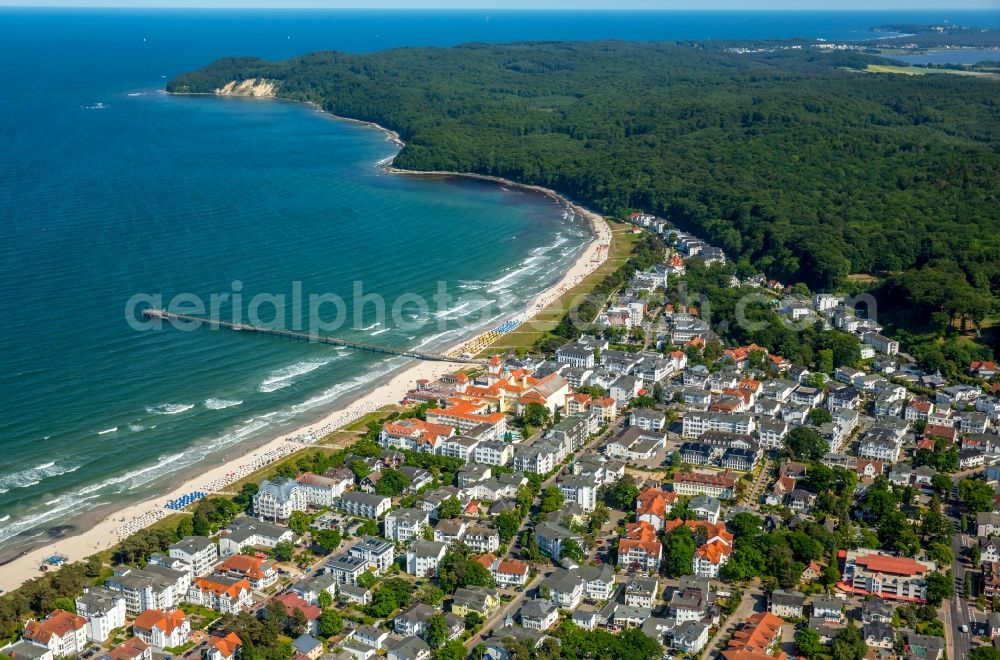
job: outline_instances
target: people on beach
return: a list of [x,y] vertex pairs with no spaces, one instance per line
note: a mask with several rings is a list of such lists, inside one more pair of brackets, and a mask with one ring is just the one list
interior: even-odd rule
[[[171,513],[172,508],[165,505],[180,500],[194,502],[210,493],[218,493],[235,483],[301,449],[302,445],[312,444],[329,434],[377,410],[381,407],[371,401],[352,405],[321,427],[304,431],[288,438],[281,444],[252,454],[247,461],[232,468],[223,475],[204,484],[201,490],[167,500],[161,505],[129,519],[122,517],[118,519],[116,534],[119,541],[155,523]],[[559,285],[548,290],[535,300],[530,312],[524,312],[509,319],[500,326],[470,339],[448,353],[454,355],[477,354],[495,342],[502,336],[516,329],[539,311],[546,308],[592,273],[605,260],[611,237],[609,226],[597,217],[591,217],[596,243],[587,249],[594,254],[589,261],[578,262],[581,271],[566,277]]]

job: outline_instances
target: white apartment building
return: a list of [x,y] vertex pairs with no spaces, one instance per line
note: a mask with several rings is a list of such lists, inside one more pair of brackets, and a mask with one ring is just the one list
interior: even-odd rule
[[110,636],[111,630],[125,626],[126,608],[125,595],[103,587],[91,587],[86,589],[83,594],[75,599],[76,612],[87,620],[86,633],[89,640],[96,642],[102,642]]
[[361,492],[352,491],[344,494],[337,501],[337,507],[351,515],[373,519],[377,519],[391,508],[391,499],[383,496]]
[[579,504],[584,511],[589,512],[593,511],[596,507],[597,501],[597,496],[599,485],[592,479],[579,475],[568,475],[561,481],[556,484],[567,500]]
[[745,414],[713,413],[693,411],[689,411],[684,414],[682,425],[682,435],[687,438],[696,438],[709,431],[718,431],[732,433],[752,434],[756,428],[755,420],[751,415]]
[[472,460],[477,463],[498,466],[506,466],[513,460],[514,454],[514,445],[510,443],[494,441],[485,441],[476,445],[473,451],[473,456]]
[[258,492],[254,495],[253,506],[255,515],[262,520],[288,520],[294,511],[307,511],[308,505],[305,490],[294,480],[283,477],[278,477],[273,480],[265,480],[261,482]]
[[139,614],[149,609],[171,609],[177,606],[187,594],[192,579],[190,573],[151,564],[142,569],[125,566],[115,567],[115,574],[107,579],[104,586],[123,595],[126,602],[126,612],[131,615]]
[[443,542],[418,540],[413,544],[406,554],[406,568],[407,572],[418,577],[432,577],[436,575],[438,564],[444,556],[447,550],[448,544]]
[[168,547],[168,555],[172,558],[185,562],[191,569],[192,577],[203,575],[211,572],[219,557],[218,548],[211,539],[201,536],[186,536],[180,541]]
[[327,474],[321,475],[307,472],[297,477],[296,480],[303,492],[307,505],[316,508],[332,507],[334,500],[339,497],[353,485],[354,481],[353,474],[348,470],[333,471],[334,477]]
[[403,508],[388,512],[384,519],[385,537],[397,543],[406,543],[415,538],[421,538],[424,529],[430,526],[429,513],[423,509],[415,508]]
[[58,608],[52,612],[44,619],[39,621],[33,620],[27,621],[22,634],[22,638],[46,648],[57,658],[77,655],[83,652],[88,644],[86,630],[87,621],[84,617]]

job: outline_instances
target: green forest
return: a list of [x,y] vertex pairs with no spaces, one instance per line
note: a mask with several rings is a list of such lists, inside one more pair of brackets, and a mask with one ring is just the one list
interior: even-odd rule
[[[861,73],[876,58],[860,53],[826,51],[777,43],[756,53],[738,53],[720,43],[553,42],[400,49],[365,54],[317,53],[274,63],[252,58],[224,59],[173,80],[167,88],[174,93],[210,93],[230,80],[265,78],[277,81],[281,96],[314,102],[334,114],[378,123],[398,131],[406,144],[394,161],[400,168],[483,173],[551,187],[606,214],[620,217],[634,208],[656,213],[782,281],[801,282],[818,291],[842,287],[851,273],[875,274],[891,283],[894,296],[924,314],[949,300],[944,317],[981,320],[993,312],[1000,286],[1000,153],[996,136],[1000,117],[1000,81],[948,75],[902,76]],[[948,284],[959,296],[927,286],[944,273],[961,281]]]

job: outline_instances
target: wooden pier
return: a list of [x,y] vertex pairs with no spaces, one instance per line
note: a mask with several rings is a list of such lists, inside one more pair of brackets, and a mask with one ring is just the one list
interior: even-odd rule
[[161,309],[150,308],[142,311],[141,315],[147,319],[158,319],[168,321],[178,321],[202,323],[213,328],[295,339],[375,353],[392,355],[422,360],[469,364],[483,364],[482,360],[472,358],[404,349],[295,331],[264,326],[232,322],[185,314],[166,311]]

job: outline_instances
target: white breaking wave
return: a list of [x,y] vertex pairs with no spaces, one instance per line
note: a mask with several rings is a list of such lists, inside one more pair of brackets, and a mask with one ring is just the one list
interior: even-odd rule
[[371,336],[373,336],[381,334],[389,331],[391,329],[389,328],[385,328],[371,333]]
[[435,313],[432,315],[436,318],[448,317],[459,312],[471,304],[467,302],[462,304],[455,307],[446,309]]
[[156,406],[146,407],[146,411],[151,414],[160,415],[171,415],[183,413],[193,408],[195,404],[171,404],[169,403]]
[[348,393],[358,389],[384,376],[405,363],[406,359],[396,358],[390,358],[381,362],[387,366],[381,369],[373,367],[363,374],[338,384],[320,394],[292,407],[292,411],[297,414],[303,413],[319,406],[325,405]]
[[229,400],[210,398],[205,401],[204,405],[207,409],[214,410],[220,410],[240,405],[244,402],[240,400]]
[[466,309],[463,314],[459,315],[462,317],[467,317],[498,302],[497,300],[480,300],[471,304],[470,308]]
[[53,461],[40,464],[28,469],[0,476],[0,493],[6,493],[13,489],[30,487],[38,484],[46,479],[55,477],[72,472],[78,469],[81,465],[61,465]]
[[130,431],[135,432],[139,432],[146,429],[145,428],[145,427],[139,424],[130,424],[129,427],[128,427]]
[[[85,497],[79,497],[71,495],[62,496],[52,501],[52,505],[47,504],[45,509],[36,513],[17,519],[4,527],[0,527],[0,543],[16,536],[23,532],[59,517],[68,512],[81,510],[81,504],[100,497],[96,494]],[[2,521],[9,521],[9,515],[4,517]],[[87,508],[100,504],[96,502]]]
[[113,427],[98,432],[98,435],[103,435],[113,433],[118,431],[118,427],[116,426],[117,427]]
[[156,463],[127,473],[123,475],[110,478],[98,483],[81,488],[78,492],[81,495],[87,495],[111,487],[115,487],[127,484],[125,487],[116,489],[117,492],[121,492],[126,489],[135,485],[141,485],[149,480],[141,481],[138,483],[126,483],[129,482],[134,482],[141,477],[170,464],[182,457],[184,453],[179,453],[166,456],[161,456]]
[[536,248],[530,251],[530,254],[535,255],[540,255],[545,254],[554,249],[567,242],[570,239],[560,236],[557,239],[553,244]]
[[531,264],[538,258],[534,257],[530,257],[524,261],[520,268],[515,269],[491,283],[491,286],[486,290],[492,293],[507,288],[506,283],[510,282],[522,274],[530,271],[536,268]]
[[295,378],[311,372],[329,363],[332,360],[314,360],[301,362],[272,372],[258,387],[259,391],[267,393],[282,389],[291,385]]
[[440,339],[457,334],[466,329],[463,328],[456,328],[444,331],[427,337],[422,340],[413,348],[416,350],[422,349],[433,342]]

